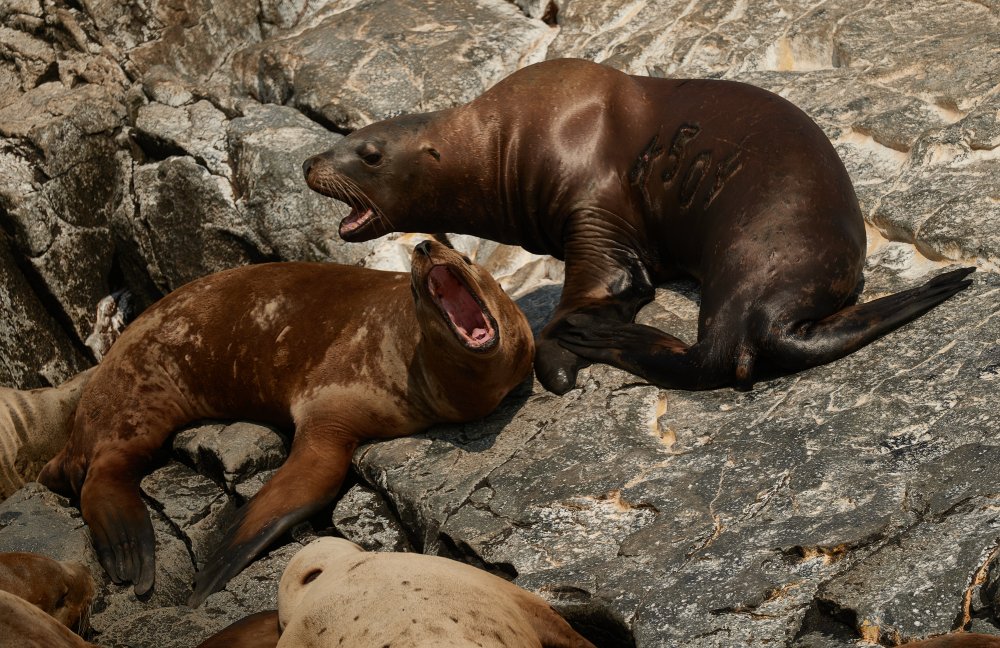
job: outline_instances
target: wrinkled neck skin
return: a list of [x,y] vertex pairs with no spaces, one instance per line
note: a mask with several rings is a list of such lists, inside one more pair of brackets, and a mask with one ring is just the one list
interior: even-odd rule
[[[440,139],[443,156],[449,153],[455,158],[447,161],[446,185],[451,195],[442,195],[435,224],[447,219],[450,232],[476,235],[562,258],[568,223],[586,212],[616,228],[618,223],[638,219],[628,176],[637,154],[653,134],[636,126],[653,106],[642,87],[630,76],[591,65],[568,65],[565,77],[555,78],[531,67],[521,70],[468,104],[442,112],[428,123],[430,141]],[[624,225],[616,236],[629,237],[630,226]]]
[[[428,140],[441,142],[442,155],[449,155],[447,185],[455,189],[442,197],[442,204],[425,215],[423,231],[444,231],[457,234],[469,234],[511,245],[520,245],[532,252],[562,257],[562,210],[553,202],[551,178],[541,173],[549,164],[518,165],[519,156],[529,154],[521,148],[539,146],[538,142],[526,141],[521,129],[515,128],[510,118],[498,103],[489,100],[487,110],[468,104],[441,113],[447,120],[439,119],[428,125]],[[468,133],[476,133],[475,140],[469,141]]]
[[530,367],[531,350],[517,350],[513,353],[505,345],[510,344],[511,331],[498,320],[498,333],[501,337],[496,347],[486,352],[476,352],[465,349],[452,335],[430,321],[425,313],[418,313],[422,336],[416,347],[410,375],[423,399],[424,405],[437,421],[464,422],[479,419],[492,412],[508,392],[526,376]]

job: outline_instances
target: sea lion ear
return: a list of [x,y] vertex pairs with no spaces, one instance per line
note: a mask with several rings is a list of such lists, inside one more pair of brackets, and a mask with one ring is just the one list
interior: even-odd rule
[[440,161],[441,157],[439,151],[433,147],[429,145],[424,145],[423,150],[433,157],[435,160]]

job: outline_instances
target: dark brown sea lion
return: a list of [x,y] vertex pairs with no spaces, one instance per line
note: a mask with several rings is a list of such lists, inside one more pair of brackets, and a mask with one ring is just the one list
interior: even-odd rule
[[0,591],[8,592],[34,605],[60,623],[79,632],[85,631],[95,593],[95,584],[91,573],[84,565],[74,562],[61,562],[40,554],[25,552],[0,552]]
[[216,634],[199,644],[197,648],[275,648],[278,643],[279,635],[278,612],[274,610],[268,610],[251,615],[228,626]]
[[971,633],[952,633],[928,639],[902,644],[907,648],[1000,648],[1000,637],[990,635]]
[[490,275],[441,243],[428,241],[416,246],[410,275],[319,263],[278,263],[233,269],[194,281],[157,302],[130,325],[95,372],[79,403],[73,431],[65,449],[44,468],[39,480],[55,490],[77,494],[99,558],[114,582],[134,582],[137,595],[147,592],[154,583],[154,536],[148,513],[140,497],[139,483],[176,428],[200,418],[257,420],[296,429],[289,458],[266,486],[248,503],[199,577],[190,602],[193,606],[221,587],[282,533],[334,499],[349,466],[351,455],[360,441],[410,435],[440,421],[467,421],[487,415],[531,371],[532,341],[527,320]]
[[301,550],[291,559],[280,580],[278,600],[281,635],[277,648],[341,648],[383,648],[387,646],[417,648],[594,648],[593,644],[579,634],[543,599],[483,570],[441,557],[411,553],[367,553],[355,544],[341,538],[320,538]]
[[87,642],[34,605],[17,596],[5,591],[0,591],[0,648],[99,648],[93,644]]
[[[804,369],[840,358],[916,317],[969,285],[967,268],[940,275],[920,287],[860,305],[849,305],[861,281],[865,249],[863,220],[849,176],[823,131],[803,112],[774,93],[733,81],[637,77],[583,60],[551,60],[520,69],[465,106],[431,113],[402,116],[365,127],[340,140],[330,151],[305,161],[304,170],[309,187],[353,206],[338,230],[346,241],[364,241],[395,231],[470,233],[566,260],[566,278],[560,303],[537,343],[536,374],[546,388],[561,394],[574,386],[577,370],[586,360],[610,363],[667,388],[705,389],[734,384],[748,388],[757,378]],[[652,298],[654,285],[684,275],[702,283],[698,341],[690,346],[663,331],[631,323],[638,309]]]

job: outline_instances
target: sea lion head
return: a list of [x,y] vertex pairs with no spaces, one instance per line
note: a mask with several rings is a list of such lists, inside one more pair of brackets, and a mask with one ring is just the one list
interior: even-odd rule
[[505,316],[505,302],[510,300],[490,274],[461,253],[433,240],[420,242],[414,249],[411,270],[411,284],[419,320],[428,336],[436,343],[451,346],[453,341],[466,350],[478,355],[490,355],[497,352],[504,333],[502,323],[496,318]]
[[80,563],[56,561],[44,555],[26,552],[0,553],[0,590],[5,590],[30,602],[66,626],[80,632],[86,629],[95,592],[95,584],[89,569]]
[[[406,231],[451,231],[442,227],[440,217],[456,207],[445,208],[439,196],[443,170],[441,144],[434,139],[428,126],[436,120],[440,113],[425,113],[401,116],[372,124],[341,139],[329,150],[306,160],[302,165],[307,185],[317,192],[348,204],[352,211],[340,222],[339,233],[344,240],[352,242],[367,241],[397,230],[397,219],[406,217]],[[436,226],[422,230],[423,220],[429,222],[431,215],[438,215]]]
[[329,537],[323,537],[312,542],[293,556],[284,571],[280,580],[278,596],[279,616],[279,627],[283,630],[313,590],[317,589],[317,581],[326,573],[333,574],[343,562],[364,553],[361,547],[345,539]]

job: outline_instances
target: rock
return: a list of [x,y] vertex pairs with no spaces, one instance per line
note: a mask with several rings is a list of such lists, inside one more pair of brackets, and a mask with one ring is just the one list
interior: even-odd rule
[[343,8],[335,4],[330,12],[264,43],[241,50],[232,60],[239,90],[264,103],[289,104],[337,129],[356,129],[371,122],[405,112],[420,112],[448,107],[468,101],[520,66],[543,59],[545,46],[555,33],[544,25],[530,20],[503,0],[477,0],[459,6],[411,0],[372,0]]
[[200,473],[223,485],[230,492],[244,481],[266,470],[279,467],[287,456],[283,438],[270,428],[250,423],[238,422],[230,424],[211,424],[198,426],[179,432],[175,437],[173,443],[174,450],[190,465],[195,466]]
[[215,483],[181,464],[172,462],[144,478],[141,483],[142,492],[153,502],[153,507],[166,518],[188,548],[196,566],[200,568],[217,549],[226,530],[235,518],[236,506]]
[[25,389],[58,384],[86,367],[86,360],[73,344],[70,338],[36,296],[29,281],[22,273],[10,247],[10,240],[0,231],[0,283],[4,288],[0,293],[0,385]]
[[164,293],[197,278],[225,268],[243,265],[266,258],[266,248],[242,219],[235,205],[231,186],[225,178],[214,176],[192,157],[183,156],[139,166],[135,170],[138,209],[131,224],[133,234],[150,276]]
[[[362,480],[336,507],[333,521],[344,535],[388,549],[409,540],[417,550],[465,559],[545,596],[598,646],[862,646],[960,629],[1000,634],[996,456],[997,312],[1000,204],[996,194],[1000,137],[994,37],[1000,28],[996,2],[818,3],[729,0],[613,3],[602,0],[476,0],[463,4],[401,0],[241,0],[236,3],[13,0],[0,8],[0,382],[25,387],[59,382],[89,363],[85,340],[98,299],[127,287],[143,307],[188,280],[235,265],[272,260],[338,261],[406,272],[416,235],[401,235],[363,244],[343,245],[335,231],[347,208],[304,187],[300,163],[350,130],[388,115],[448,107],[467,101],[519,66],[557,56],[583,56],[643,75],[734,79],[759,85],[790,99],[820,124],[846,162],[870,228],[865,299],[904,289],[956,262],[979,267],[973,287],[902,329],[831,365],[757,385],[753,392],[656,390],[609,366],[583,370],[579,388],[559,399],[526,382],[483,422],[437,427],[420,436],[363,446],[353,460]],[[75,507],[32,484],[0,506],[0,548],[36,548],[58,558],[85,559],[101,582],[94,640],[109,646],[188,646],[255,610],[273,608],[277,578],[288,557],[317,530],[304,523],[196,611],[183,606],[194,571],[235,506],[258,492],[285,455],[280,438],[265,428],[235,424],[179,433],[174,454],[202,474],[173,462],[145,480],[158,542],[157,590],[147,602],[106,583]],[[495,274],[540,331],[559,299],[562,263],[467,237],[454,237],[457,247]],[[698,286],[678,280],[659,292],[637,319],[693,341],[697,334]]]
[[344,244],[337,232],[340,220],[350,211],[345,205],[310,190],[305,183],[301,169],[304,160],[331,147],[340,136],[329,132],[291,108],[245,102],[243,106],[243,116],[232,120],[228,128],[228,141],[234,165],[234,179],[238,208],[276,257],[287,260],[330,261],[354,265],[361,263],[375,249],[376,243]]
[[56,495],[36,482],[30,482],[0,504],[0,552],[23,551],[35,552],[60,561],[77,561],[88,567],[99,585],[107,582],[96,556],[90,545],[89,534],[77,509],[71,506],[66,498]]
[[338,500],[333,512],[333,528],[343,537],[361,546],[367,551],[379,551],[402,552],[413,550],[407,537],[405,529],[397,519],[384,499],[375,491],[359,485],[354,485]]

